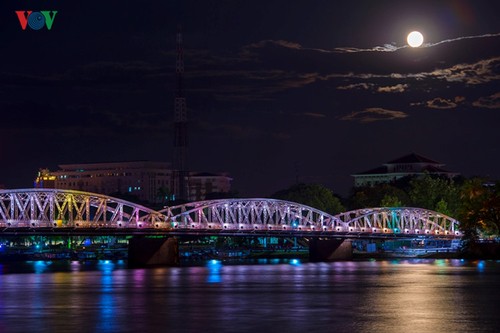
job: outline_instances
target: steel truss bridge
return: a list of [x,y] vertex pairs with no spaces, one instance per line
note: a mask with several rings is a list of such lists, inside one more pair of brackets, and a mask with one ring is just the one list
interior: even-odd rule
[[391,208],[386,207],[360,209],[332,215],[311,207],[293,202],[271,199],[252,198],[248,199],[227,199],[193,202],[156,211],[127,201],[99,194],[69,190],[47,189],[16,189],[14,190],[0,190],[0,235],[82,235],[93,234],[116,235],[153,234],[176,235],[229,235],[252,236],[264,235],[271,236],[295,236],[308,237],[313,236],[351,238],[387,238],[423,236],[441,238],[456,238],[462,236],[458,221],[441,213],[420,208],[403,207]]

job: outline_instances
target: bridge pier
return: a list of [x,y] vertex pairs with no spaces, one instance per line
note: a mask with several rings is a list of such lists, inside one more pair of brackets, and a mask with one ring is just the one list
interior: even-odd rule
[[179,248],[177,239],[173,237],[165,238],[149,238],[142,236],[135,236],[129,240],[128,253],[128,265],[131,267],[139,267],[159,265],[168,266],[174,266],[178,265],[180,261],[179,256]]
[[332,261],[351,260],[353,251],[352,250],[352,244],[351,240],[347,239],[323,239],[314,237],[310,239],[309,246],[309,261],[313,262]]

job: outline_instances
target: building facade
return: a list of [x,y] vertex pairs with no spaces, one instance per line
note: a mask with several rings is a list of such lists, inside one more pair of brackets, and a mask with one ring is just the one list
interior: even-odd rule
[[[131,162],[94,163],[86,164],[69,164],[59,165],[59,170],[55,171],[44,169],[40,170],[35,181],[35,188],[52,188],[76,190],[109,195],[128,195],[137,197],[140,201],[157,204],[175,200],[176,196],[179,192],[178,183],[174,177],[174,172],[171,168],[169,163],[148,161],[135,161]],[[213,174],[209,177],[198,176],[193,172],[193,185],[190,184],[191,174],[189,174],[186,180],[190,189],[188,201],[204,200],[207,194],[213,192],[229,192],[231,179],[225,174]]]
[[448,171],[442,168],[446,165],[417,154],[413,153],[388,162],[379,167],[363,172],[351,175],[354,177],[354,187],[374,186],[378,184],[389,183],[393,182],[401,178],[409,176],[420,176],[426,174],[437,175],[452,178],[459,175],[458,173]]
[[231,179],[225,174],[203,173],[190,173],[188,181],[188,194],[189,198],[199,198],[195,200],[203,200],[207,198],[207,195],[212,194],[229,193],[231,189]]

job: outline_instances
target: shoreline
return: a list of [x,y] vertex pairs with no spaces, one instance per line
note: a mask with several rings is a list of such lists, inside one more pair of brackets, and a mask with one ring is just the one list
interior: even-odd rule
[[[340,261],[373,260],[396,259],[455,259],[478,260],[500,260],[500,255],[480,255],[476,253],[446,252],[430,252],[419,255],[412,255],[401,253],[380,252],[378,253],[353,253],[352,258],[345,260],[337,260]],[[259,252],[248,255],[225,255],[203,256],[194,257],[192,256],[181,256],[180,263],[187,262],[193,263],[214,260],[222,261],[239,260],[278,259],[296,259],[309,261],[309,255],[307,251],[297,252],[281,253],[263,252]],[[80,261],[119,260],[129,260],[126,256],[76,256],[40,256],[24,254],[14,254],[12,255],[0,255],[0,263],[35,261]],[[324,262],[333,262],[334,260]]]
[[[389,259],[445,259],[500,260],[500,243],[479,243],[474,245],[466,252],[450,248],[429,248],[423,249],[419,248],[391,251],[363,252],[354,249],[350,260]],[[309,252],[307,248],[281,249],[232,249],[204,248],[194,249],[180,247],[179,252],[181,262],[186,261],[193,262],[211,260],[228,260],[235,259],[240,260],[251,259],[296,259],[309,260]],[[6,252],[0,253],[0,263],[20,261],[47,261],[70,260],[80,261],[97,260],[128,260],[128,248],[121,248],[112,250],[93,249],[65,251],[35,252],[18,250],[14,252]]]

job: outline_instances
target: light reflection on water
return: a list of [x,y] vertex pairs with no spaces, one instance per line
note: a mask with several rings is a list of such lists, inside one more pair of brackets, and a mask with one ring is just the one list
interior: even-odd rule
[[497,301],[500,295],[500,261],[428,260],[422,259],[317,263],[272,259],[257,261],[249,265],[210,261],[198,266],[128,269],[125,261],[71,262],[44,262],[4,263],[0,265],[0,332],[171,332],[274,332],[278,329],[284,332],[495,332],[500,329],[500,320],[497,314]]

